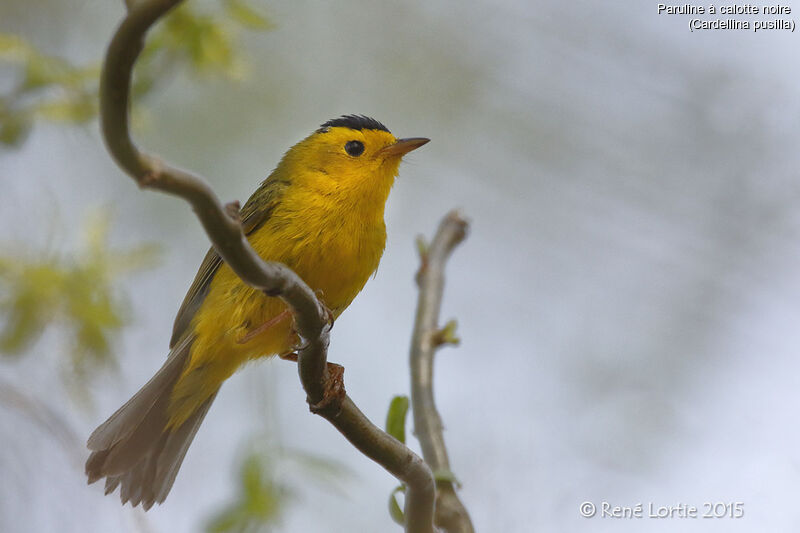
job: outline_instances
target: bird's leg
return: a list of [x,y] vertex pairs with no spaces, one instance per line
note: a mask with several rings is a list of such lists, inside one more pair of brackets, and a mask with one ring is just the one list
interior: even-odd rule
[[238,344],[245,344],[255,337],[268,330],[285,319],[291,316],[291,312],[287,309],[269,320],[268,320],[256,328],[248,332],[235,342]]

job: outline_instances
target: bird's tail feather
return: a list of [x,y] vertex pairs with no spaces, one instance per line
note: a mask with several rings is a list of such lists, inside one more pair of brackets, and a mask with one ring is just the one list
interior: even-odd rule
[[88,439],[87,446],[92,451],[86,463],[86,473],[90,484],[106,476],[105,493],[111,493],[120,485],[120,496],[123,503],[130,501],[134,507],[140,503],[146,511],[156,502],[162,503],[169,493],[187,450],[216,395],[215,391],[181,426],[169,428],[167,410],[173,388],[187,363],[194,338],[188,333],[175,345],[165,363],[152,379],[106,421],[97,428]]

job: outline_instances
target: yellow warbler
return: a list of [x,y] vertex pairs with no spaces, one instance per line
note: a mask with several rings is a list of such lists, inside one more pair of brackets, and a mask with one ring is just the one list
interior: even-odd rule
[[[292,353],[297,340],[292,328],[292,318],[283,302],[246,286],[211,248],[207,254],[176,316],[168,359],[154,377],[90,436],[87,445],[92,452],[85,465],[89,484],[106,477],[106,494],[120,486],[121,500],[148,509],[156,502],[163,502],[171,488],[190,443],[223,382],[242,364],[254,358]],[[396,139],[382,123],[362,115],[348,115],[327,122],[288,151],[277,166],[241,209],[242,225],[250,243],[263,259],[287,264],[317,293],[336,318],[352,301],[376,269],[385,246],[384,207],[403,155],[429,141],[425,138]]]

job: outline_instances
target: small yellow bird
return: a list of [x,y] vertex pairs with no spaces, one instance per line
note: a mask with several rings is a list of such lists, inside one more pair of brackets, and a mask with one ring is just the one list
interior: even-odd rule
[[[147,509],[166,500],[187,450],[204,417],[224,381],[245,362],[260,357],[291,354],[297,342],[291,315],[282,300],[268,296],[245,285],[211,248],[206,255],[176,317],[167,360],[153,378],[89,437],[87,445],[91,452],[85,467],[89,484],[106,477],[106,495],[120,486],[121,500]],[[427,138],[396,139],[382,123],[361,115],[347,115],[329,121],[290,149],[241,210],[242,225],[251,245],[264,260],[282,262],[295,271],[319,296],[335,318],[349,305],[377,268],[385,246],[384,207],[403,155],[429,142]]]

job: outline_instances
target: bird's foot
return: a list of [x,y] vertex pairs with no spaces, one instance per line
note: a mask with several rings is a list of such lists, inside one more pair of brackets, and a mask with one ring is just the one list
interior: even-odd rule
[[[327,415],[329,414],[336,415],[341,409],[341,405],[346,395],[346,392],[343,378],[344,370],[343,366],[335,363],[327,362],[327,369],[324,384],[323,383],[324,390],[322,399],[317,403],[308,402],[310,411],[315,414]],[[279,359],[298,362],[298,355],[295,351],[278,355]]]
[[319,402],[313,403],[309,401],[309,407],[311,412],[315,414],[325,415],[337,415],[341,410],[342,403],[346,396],[346,393],[343,376],[344,372],[344,366],[328,362],[326,376],[324,384],[324,392],[323,397]]

